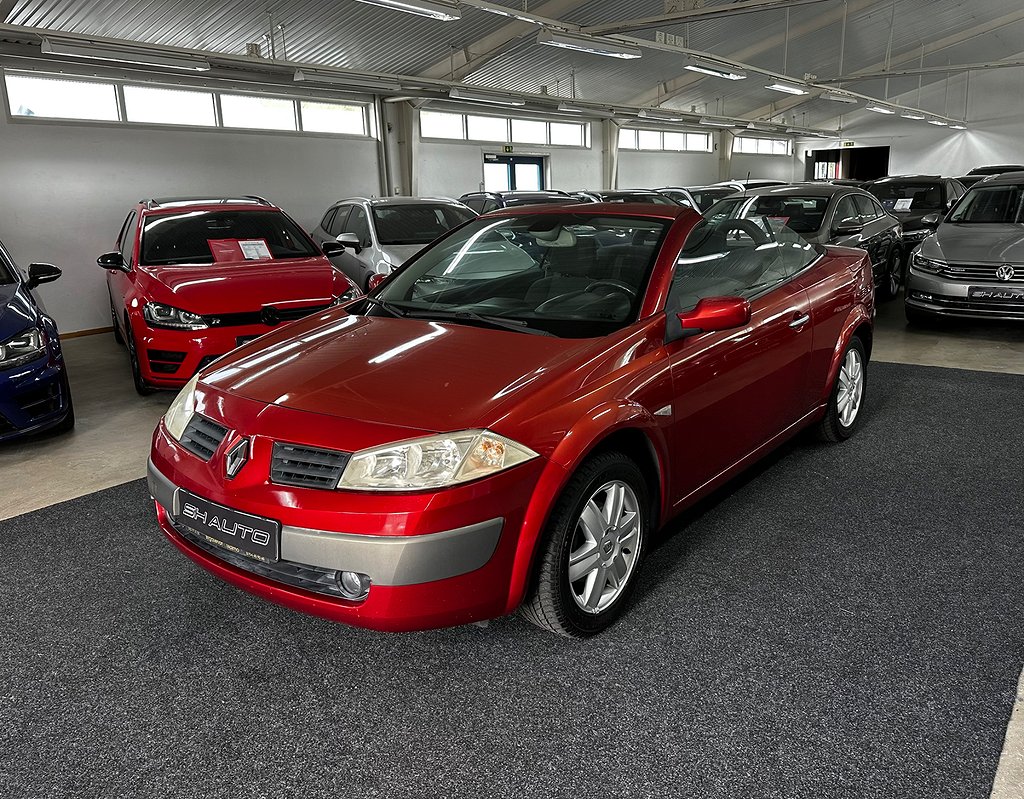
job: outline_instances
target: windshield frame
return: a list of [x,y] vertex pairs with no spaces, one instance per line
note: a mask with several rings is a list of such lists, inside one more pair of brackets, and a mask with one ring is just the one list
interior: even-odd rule
[[[472,314],[518,323],[532,329],[523,332],[544,332],[566,339],[600,338],[617,332],[637,323],[651,285],[651,280],[676,219],[656,214],[593,212],[580,208],[569,212],[553,207],[548,212],[506,213],[480,216],[449,232],[413,256],[368,296],[369,302],[359,301],[354,304],[361,314],[399,316],[409,312],[417,318],[426,318],[431,310],[439,312],[438,322],[457,322],[473,324]],[[550,223],[551,227],[586,226],[595,219],[616,223],[599,232],[609,232],[617,228],[627,229],[643,228],[657,238],[652,242],[628,312],[622,319],[611,320],[552,315],[535,316],[536,309],[519,308],[520,312],[502,313],[502,309],[479,302],[441,304],[411,300],[413,287],[444,261],[437,259],[424,266],[444,246],[452,247],[451,238],[458,237],[468,243],[489,230],[518,228],[521,233],[526,228],[545,230],[543,225]],[[518,271],[507,275],[482,279],[478,287],[466,282],[460,288],[476,288],[519,276]],[[467,311],[465,318],[454,318],[461,309]],[[524,272],[543,265],[535,262],[532,266],[525,266]],[[502,299],[485,292],[488,300]],[[400,313],[390,313],[385,307],[389,305]],[[603,280],[599,275],[592,278],[595,283]],[[540,273],[538,279],[548,276]]]

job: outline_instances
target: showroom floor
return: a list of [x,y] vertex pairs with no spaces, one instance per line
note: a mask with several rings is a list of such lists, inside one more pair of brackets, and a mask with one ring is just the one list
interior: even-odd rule
[[[1005,427],[1005,407],[1017,407],[1024,381],[1014,376],[961,371],[1024,373],[1024,327],[956,325],[936,332],[906,329],[897,302],[881,307],[874,360],[957,368],[940,370],[877,364],[863,431],[843,447],[792,445],[672,529],[654,552],[632,612],[597,642],[562,642],[513,619],[437,633],[387,636],[339,627],[268,605],[224,586],[158,543],[143,482],[149,433],[173,395],[136,396],[124,355],[109,335],[70,339],[65,346],[80,421],[74,433],[0,447],[1,519],[27,514],[0,525],[9,565],[0,600],[24,610],[4,620],[15,646],[0,657],[12,679],[0,704],[7,758],[0,780],[25,797],[48,785],[75,785],[60,795],[217,794],[248,780],[255,796],[302,793],[303,782],[381,796],[414,786],[449,795],[473,795],[517,779],[526,793],[569,791],[664,795],[684,783],[694,796],[987,796],[1024,659],[1021,503],[989,501],[1019,493],[1020,432]],[[1024,783],[1024,721],[1017,712],[992,797],[1019,797]],[[315,761],[299,783],[291,767],[295,758]],[[645,789],[627,783],[644,773]]]

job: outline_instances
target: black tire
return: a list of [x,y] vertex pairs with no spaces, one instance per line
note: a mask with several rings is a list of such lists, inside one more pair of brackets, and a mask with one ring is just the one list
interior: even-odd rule
[[110,300],[110,308],[111,320],[115,342],[120,345],[124,345],[125,341],[119,329],[118,318],[112,299]]
[[[621,615],[635,586],[649,535],[653,511],[647,484],[641,471],[631,459],[618,452],[609,452],[595,456],[584,463],[569,481],[553,510],[539,550],[533,580],[520,612],[525,619],[543,629],[568,637],[588,637],[599,633],[610,625]],[[586,504],[600,493],[600,489],[612,481],[619,481],[632,490],[639,510],[638,537],[633,564],[613,601],[599,612],[585,612],[574,598],[569,578],[569,555]]]
[[[854,335],[843,354],[838,373],[830,395],[825,416],[819,423],[817,430],[818,438],[832,443],[846,440],[854,433],[861,417],[868,386],[868,362],[864,345],[859,337]],[[858,353],[862,371],[861,392],[856,405],[855,414],[848,424],[843,421],[839,405],[840,392],[844,367],[852,350]]]
[[154,389],[146,383],[141,374],[141,368],[135,340],[130,325],[126,319],[126,340],[134,386],[138,394],[142,396],[147,396],[153,393]]
[[897,248],[892,247],[887,256],[881,282],[877,290],[877,297],[881,300],[891,300],[897,296],[901,280],[901,274],[902,268],[900,254]]

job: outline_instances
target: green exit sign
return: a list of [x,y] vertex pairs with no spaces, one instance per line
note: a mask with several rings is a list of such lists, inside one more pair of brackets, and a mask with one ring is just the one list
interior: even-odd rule
[[510,154],[514,152],[514,147],[510,145],[505,145],[503,148],[503,152],[507,154]]
[[853,141],[842,141],[841,146],[845,148],[848,147],[855,147],[856,143]]

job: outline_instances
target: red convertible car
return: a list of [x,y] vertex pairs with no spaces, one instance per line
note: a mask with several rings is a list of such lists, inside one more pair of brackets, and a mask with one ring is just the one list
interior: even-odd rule
[[593,204],[510,209],[478,218],[448,233],[386,279],[370,296],[320,313],[232,353],[185,386],[155,432],[147,476],[160,526],[171,542],[197,563],[237,587],[292,608],[350,624],[386,630],[414,630],[490,619],[520,609],[531,622],[565,635],[588,636],[608,626],[626,606],[652,533],[701,497],[799,431],[813,424],[826,439],[841,441],[855,430],[864,398],[874,307],[871,265],[863,251],[815,246],[768,219],[707,220],[680,206]]
[[[357,288],[331,264],[320,247],[285,213],[260,197],[215,199],[164,198],[141,201],[128,215],[119,234],[116,251],[101,256],[96,262],[106,270],[112,325],[117,343],[126,343],[136,390],[146,395],[156,388],[179,388],[205,366],[236,347],[263,334],[283,322],[295,320],[359,295]],[[336,256],[344,247],[330,243],[323,248]]]

